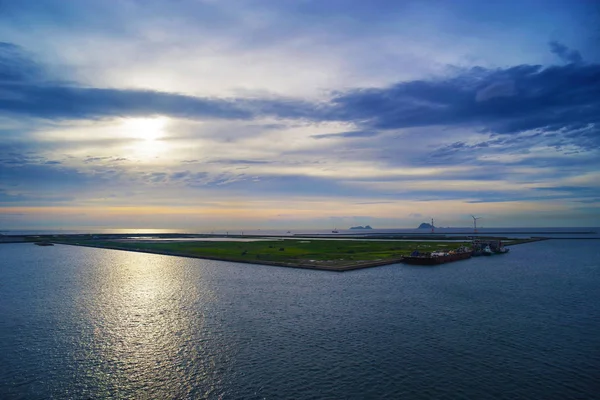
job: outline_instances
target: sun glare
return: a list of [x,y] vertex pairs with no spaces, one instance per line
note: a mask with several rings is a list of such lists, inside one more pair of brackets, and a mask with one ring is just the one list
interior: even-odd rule
[[164,141],[160,140],[166,135],[165,128],[168,121],[167,117],[157,117],[155,118],[132,118],[123,120],[122,124],[122,128],[126,136],[137,140],[128,149],[131,155],[142,160],[150,160],[159,157],[166,149]]
[[155,118],[133,118],[124,120],[123,127],[130,136],[148,141],[152,141],[161,138],[164,134],[164,128],[167,122],[167,118],[163,117],[157,117]]

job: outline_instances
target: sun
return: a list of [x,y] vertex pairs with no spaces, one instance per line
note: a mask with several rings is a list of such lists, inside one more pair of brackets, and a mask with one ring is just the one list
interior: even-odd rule
[[148,141],[154,141],[164,136],[164,129],[168,119],[165,117],[157,117],[153,118],[135,118],[125,119],[122,124],[124,129],[128,136],[139,139],[142,139]]
[[128,154],[141,161],[147,161],[154,160],[165,154],[168,147],[163,139],[166,135],[165,128],[168,122],[168,118],[164,117],[156,117],[152,118],[132,118],[124,119],[121,123],[121,130],[125,136],[134,140],[125,148]]

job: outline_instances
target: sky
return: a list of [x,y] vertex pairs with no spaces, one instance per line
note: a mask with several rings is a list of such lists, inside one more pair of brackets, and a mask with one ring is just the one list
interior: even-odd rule
[[117,0],[103,1],[24,0],[0,2],[0,229],[59,229],[152,228],[203,231],[234,229],[338,229],[368,224],[376,228],[412,228],[434,217],[437,226],[468,227],[476,214],[482,227],[600,227],[600,3],[594,1],[529,0],[484,2],[479,0],[357,0]]

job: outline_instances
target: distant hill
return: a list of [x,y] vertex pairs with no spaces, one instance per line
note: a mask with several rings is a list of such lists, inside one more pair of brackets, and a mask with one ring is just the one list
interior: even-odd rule
[[365,226],[359,226],[349,228],[352,230],[372,229],[374,229],[371,226],[367,225]]
[[426,223],[421,223],[418,228],[419,229],[430,229],[435,226],[430,225],[432,224]]

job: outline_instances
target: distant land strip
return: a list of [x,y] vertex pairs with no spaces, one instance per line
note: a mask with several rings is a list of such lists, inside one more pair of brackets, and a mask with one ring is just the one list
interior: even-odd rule
[[[44,235],[23,237],[25,242],[43,242],[153,254],[260,265],[341,272],[400,263],[405,255],[409,255],[412,251],[429,252],[440,250],[448,251],[471,243],[466,240],[460,242],[444,240],[434,241],[424,241],[397,240],[393,241],[359,240],[325,240],[321,237],[308,237],[303,240],[294,239],[264,240],[252,240],[260,237],[242,237],[251,241],[211,241],[186,237],[179,241],[167,241],[153,240],[164,235],[143,235],[135,239],[135,235],[116,234],[114,235]],[[533,238],[519,239],[503,237],[489,238],[489,240],[502,240],[507,246],[517,244],[546,240],[545,238]]]

